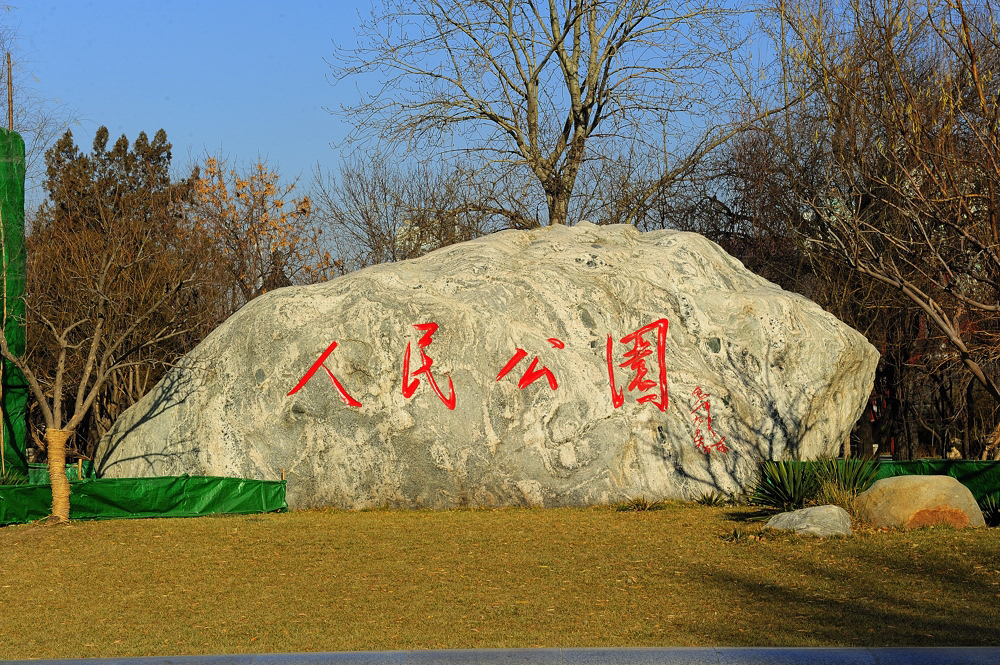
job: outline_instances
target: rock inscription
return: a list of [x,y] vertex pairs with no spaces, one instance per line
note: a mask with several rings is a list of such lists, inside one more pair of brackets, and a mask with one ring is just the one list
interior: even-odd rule
[[503,232],[439,250],[415,260],[369,268],[316,286],[282,288],[252,301],[211,334],[118,422],[101,442],[96,460],[99,473],[109,476],[198,474],[274,479],[286,468],[291,508],[323,505],[362,508],[375,505],[445,507],[468,505],[587,505],[635,498],[693,497],[709,490],[737,493],[754,481],[759,460],[834,454],[865,406],[878,355],[862,336],[811,302],[757,277],[711,242],[695,234],[583,223],[574,226]]

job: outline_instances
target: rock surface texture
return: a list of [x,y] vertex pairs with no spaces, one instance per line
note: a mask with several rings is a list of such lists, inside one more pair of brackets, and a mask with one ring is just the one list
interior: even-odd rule
[[279,289],[253,300],[204,340],[142,400],[122,416],[101,443],[97,457],[98,473],[108,476],[203,474],[275,479],[287,469],[289,506],[337,505],[342,507],[500,505],[554,506],[611,503],[634,497],[691,498],[710,490],[736,493],[754,481],[759,460],[835,453],[859,415],[872,386],[877,352],[864,338],[813,303],[766,282],[700,235],[668,231],[641,233],[629,226],[580,225],[504,232],[438,250],[419,259],[369,268],[319,285]]
[[851,526],[852,522],[850,516],[843,508],[833,505],[824,505],[797,510],[779,514],[774,516],[766,523],[766,527],[781,530],[789,530],[801,535],[810,535],[822,538],[828,538],[834,536],[852,536],[853,532]]
[[872,526],[909,529],[942,524],[960,528],[968,526],[978,527],[985,525],[983,514],[971,492],[954,477],[939,475],[912,475],[886,478],[877,481],[866,491],[858,495],[857,508],[862,520]]

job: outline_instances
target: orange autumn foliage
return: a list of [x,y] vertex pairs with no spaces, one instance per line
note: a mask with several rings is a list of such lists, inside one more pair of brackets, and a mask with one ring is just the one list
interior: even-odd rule
[[261,161],[243,171],[228,168],[224,160],[210,156],[205,161],[195,182],[195,201],[192,217],[195,229],[209,238],[216,247],[214,260],[227,288],[230,310],[234,311],[251,299],[268,291],[285,286],[323,281],[335,275],[337,266],[328,249],[324,247],[322,226],[312,214],[312,203],[308,196],[295,197],[296,184],[282,185],[278,174]]

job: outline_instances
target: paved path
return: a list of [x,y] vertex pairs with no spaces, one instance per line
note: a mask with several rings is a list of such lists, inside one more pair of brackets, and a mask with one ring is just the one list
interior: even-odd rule
[[0,661],[0,665],[19,663],[40,665],[101,663],[111,665],[808,665],[1000,665],[1000,648],[966,647],[943,647],[939,648],[730,648],[516,649],[451,650],[220,655],[166,657]]

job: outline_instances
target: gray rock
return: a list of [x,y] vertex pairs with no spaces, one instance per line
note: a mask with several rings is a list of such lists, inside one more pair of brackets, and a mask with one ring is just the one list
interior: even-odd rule
[[252,301],[205,339],[151,393],[123,415],[99,445],[98,472],[111,477],[191,473],[273,479],[287,468],[289,506],[335,505],[354,509],[377,505],[436,507],[515,504],[541,506],[613,503],[631,498],[692,498],[711,490],[739,493],[754,482],[759,460],[834,454],[860,413],[871,389],[878,353],[864,338],[813,303],[766,282],[700,235],[668,231],[641,233],[631,227],[582,224],[524,232],[508,231],[438,250],[419,259],[369,268],[322,284],[276,290]]
[[766,527],[781,530],[789,530],[801,535],[810,535],[822,538],[828,538],[834,536],[852,536],[853,532],[851,527],[852,521],[849,514],[841,507],[834,505],[823,505],[778,514],[774,516],[766,523]]
[[986,525],[983,514],[970,490],[953,477],[940,475],[911,475],[886,478],[877,481],[866,491],[858,495],[857,506],[861,519],[871,526],[909,529],[942,524],[960,528],[968,526],[978,527]]

